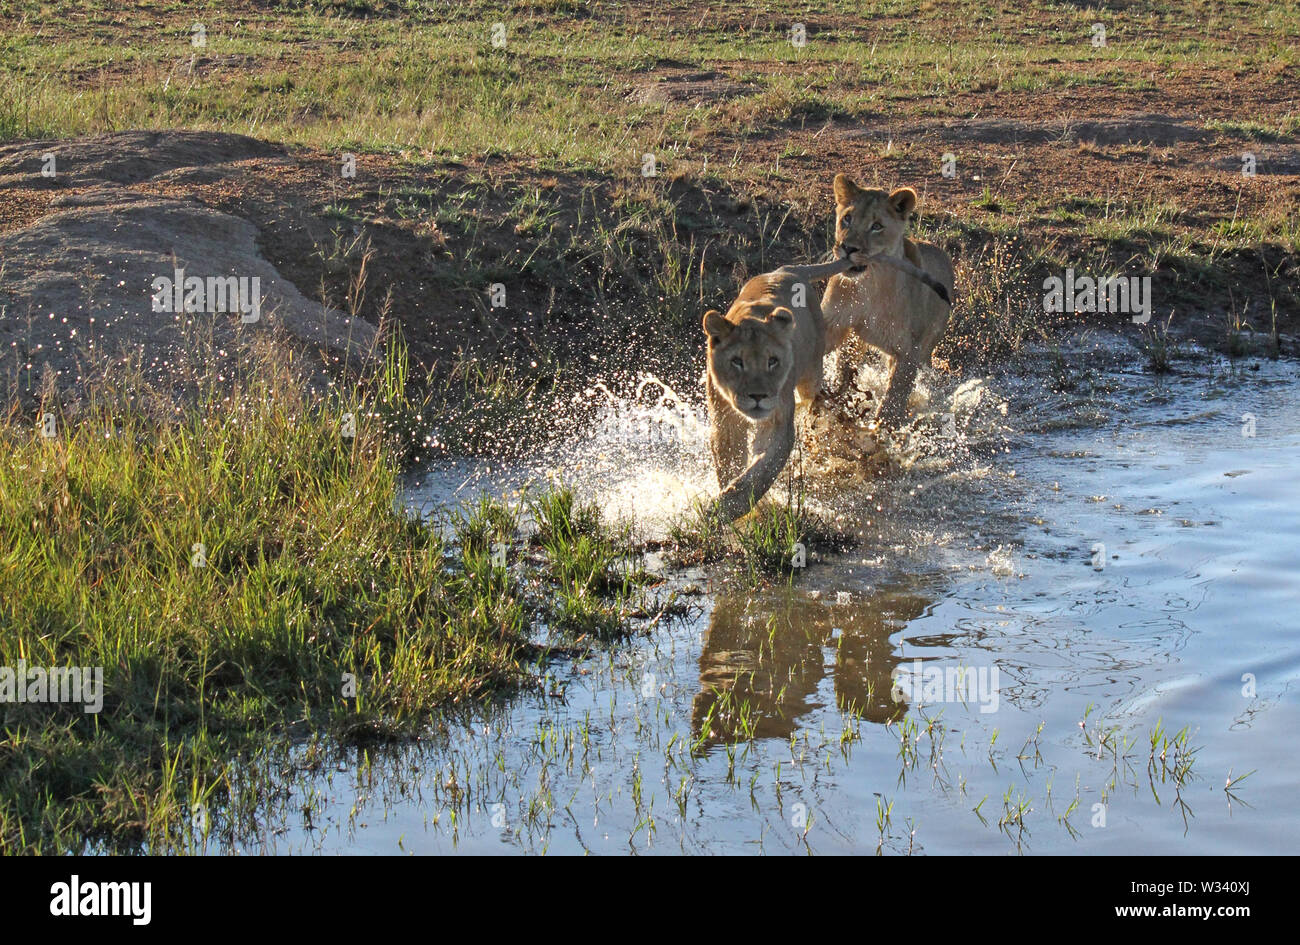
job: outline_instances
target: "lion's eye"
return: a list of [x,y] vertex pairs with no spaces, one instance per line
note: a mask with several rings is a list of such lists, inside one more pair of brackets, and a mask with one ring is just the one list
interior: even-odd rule
[[877,232],[883,230],[883,225],[878,221],[872,223],[871,229],[872,232]]
[[731,365],[738,370],[744,370],[744,363],[742,358],[738,357],[733,357],[730,361]]
[[768,358],[768,370],[774,370],[778,367],[779,363],[779,359],[774,356]]

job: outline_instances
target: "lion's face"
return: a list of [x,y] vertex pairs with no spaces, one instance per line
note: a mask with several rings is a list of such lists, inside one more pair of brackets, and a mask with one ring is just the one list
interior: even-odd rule
[[[838,174],[834,182],[834,190],[837,204],[836,251],[840,256],[859,254],[867,256],[883,253],[890,255],[898,255],[907,232],[909,219],[917,201],[916,192],[910,188],[900,188],[890,193],[877,189],[861,189],[846,175]],[[850,272],[861,272],[863,267],[857,267]]]
[[709,338],[708,371],[715,386],[737,410],[751,420],[760,421],[770,416],[779,403],[779,396],[789,376],[793,362],[792,338],[794,326],[793,314],[788,308],[778,307],[765,317],[746,316],[734,324],[716,310],[707,311],[702,325]]

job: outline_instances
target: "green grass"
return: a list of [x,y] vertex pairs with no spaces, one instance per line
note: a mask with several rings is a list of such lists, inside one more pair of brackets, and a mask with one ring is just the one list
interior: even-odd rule
[[721,522],[706,505],[698,505],[671,524],[667,534],[670,556],[678,564],[703,564],[731,558],[740,566],[751,585],[775,578],[791,579],[811,564],[813,554],[819,551],[843,550],[851,541],[806,506],[802,491],[797,491],[792,475],[786,489],[788,501],[784,502],[775,496],[781,490],[774,488],[772,496],[761,501],[745,516],[734,522]]
[[[207,388],[178,415],[149,415],[139,380],[100,390],[67,414],[51,401],[56,436],[44,437],[32,417],[12,409],[0,424],[0,549],[0,665],[103,667],[105,699],[101,714],[85,714],[77,704],[0,704],[0,851],[74,852],[90,841],[112,849],[184,850],[194,841],[191,807],[200,802],[215,816],[261,803],[236,776],[240,762],[291,736],[318,731],[347,744],[404,737],[420,732],[437,708],[529,683],[544,652],[532,641],[543,627],[611,637],[629,618],[638,576],[615,565],[628,555],[621,538],[565,493],[538,496],[545,561],[526,557],[515,512],[489,499],[453,515],[449,534],[407,518],[396,509],[405,376],[393,360],[343,395],[314,395],[282,367],[287,359],[267,358],[237,384]],[[345,413],[354,414],[355,435],[344,434]],[[560,588],[558,608],[550,606],[549,586]]]
[[773,503],[762,503],[733,530],[747,569],[751,576],[755,578],[761,575],[791,575],[805,567],[813,521],[800,505],[788,505]]
[[493,364],[478,358],[468,357],[459,361],[443,376],[432,375],[425,379],[426,400],[424,410],[430,428],[435,432],[437,451],[462,456],[490,455],[500,459],[517,458],[540,445],[549,432],[534,421],[548,393],[567,383],[567,374],[556,367],[549,374],[538,371],[527,373],[508,363]]
[[1172,362],[1180,355],[1178,341],[1169,333],[1173,315],[1162,324],[1152,324],[1144,328],[1140,344],[1147,357],[1149,370],[1157,374],[1165,374],[1172,371]]
[[579,502],[570,488],[558,487],[536,497],[528,504],[538,528],[534,540],[544,551],[549,564],[553,592],[550,597],[549,612],[552,625],[570,634],[611,638],[625,630],[627,615],[639,608],[635,601],[639,589],[650,579],[632,559],[630,533],[627,528],[610,529],[596,506]]
[[[788,39],[793,15],[756,17],[742,9],[674,30],[670,18],[648,21],[618,3],[465,3],[450,10],[419,3],[286,3],[275,5],[145,5],[150,18],[106,4],[11,2],[4,3],[6,28],[0,36],[0,72],[10,93],[0,96],[0,137],[64,136],[125,127],[215,127],[327,148],[429,148],[446,154],[524,153],[611,166],[690,138],[705,125],[752,132],[784,123],[858,117],[893,103],[982,89],[1034,92],[1088,85],[1133,92],[1151,88],[1151,80],[1127,67],[1134,58],[1157,69],[1194,58],[1203,65],[1237,68],[1294,66],[1300,17],[1289,3],[1252,3],[1252,20],[1269,24],[1258,41],[1242,45],[1242,12],[1216,3],[1174,3],[1107,14],[1109,46],[1094,49],[1087,38],[1098,13],[1042,0],[1017,7],[1017,16],[990,20],[987,4],[974,0],[946,6],[943,17],[919,0],[874,9],[881,21],[861,26],[833,4],[812,4],[797,14],[814,21],[837,15],[841,21],[811,29],[806,47],[795,49]],[[722,64],[755,86],[741,101],[662,106],[629,102],[623,84],[666,61],[707,69]],[[498,21],[507,27],[505,47],[493,46],[491,28]],[[204,23],[206,46],[192,47],[190,25]],[[47,42],[51,23],[68,23],[58,42]]]
[[1230,121],[1226,120],[1211,120],[1204,125],[1208,130],[1215,131],[1230,137],[1265,142],[1284,140],[1291,138],[1300,132],[1300,115],[1289,114],[1274,122],[1263,122],[1251,120]]

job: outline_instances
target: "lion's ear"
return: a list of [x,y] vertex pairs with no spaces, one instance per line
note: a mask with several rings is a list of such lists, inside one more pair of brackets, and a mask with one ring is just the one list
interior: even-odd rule
[[896,214],[905,219],[909,217],[917,203],[917,194],[911,187],[903,187],[895,190],[889,195],[889,202]]
[[836,175],[833,186],[837,206],[851,206],[859,193],[859,189],[853,180],[845,174],[841,173]]
[[734,326],[719,311],[710,309],[705,314],[702,321],[703,329],[714,345],[719,343],[727,337]]
[[794,317],[793,313],[790,309],[783,307],[776,307],[767,318],[768,322],[782,331],[787,333],[793,331],[794,321]]

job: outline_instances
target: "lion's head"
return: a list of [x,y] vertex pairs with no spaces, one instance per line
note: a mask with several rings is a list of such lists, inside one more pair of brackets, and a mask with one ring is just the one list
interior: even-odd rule
[[771,414],[778,404],[780,394],[792,370],[794,315],[789,308],[777,307],[765,316],[745,315],[736,322],[730,321],[717,310],[709,310],[703,317],[703,328],[709,339],[707,362],[709,375],[715,386],[738,411],[753,421],[763,420]]
[[[898,255],[907,232],[908,224],[917,202],[916,191],[907,187],[899,188],[890,193],[877,189],[861,189],[846,174],[838,174],[834,181],[834,192],[837,206],[836,251],[840,256],[859,254],[866,256],[882,253]],[[861,271],[861,267],[856,267],[853,271]]]

